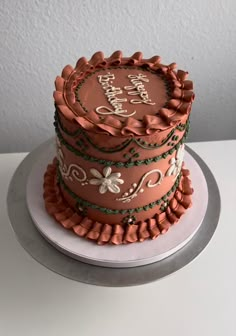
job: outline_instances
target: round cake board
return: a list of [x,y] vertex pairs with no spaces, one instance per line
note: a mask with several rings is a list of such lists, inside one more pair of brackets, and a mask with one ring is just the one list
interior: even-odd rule
[[93,242],[77,236],[71,230],[67,230],[55,221],[46,211],[44,206],[43,191],[43,176],[46,170],[47,165],[52,162],[55,152],[55,148],[52,142],[38,157],[29,175],[27,184],[26,197],[28,209],[35,225],[38,230],[47,241],[57,249],[68,256],[83,262],[93,265],[116,268],[123,268],[139,266],[150,264],[161,260],[175,253],[187,244],[194,236],[200,227],[206,212],[208,200],[208,193],[207,184],[203,173],[200,167],[193,157],[187,152],[185,152],[185,165],[190,170],[192,183],[194,190],[192,197],[193,206],[186,211],[177,224],[173,225],[168,232],[154,240],[147,240],[141,243],[136,243],[116,246],[112,245],[106,245],[100,246]]

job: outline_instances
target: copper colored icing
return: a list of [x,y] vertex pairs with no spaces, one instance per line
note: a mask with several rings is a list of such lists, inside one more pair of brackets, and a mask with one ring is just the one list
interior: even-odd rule
[[[107,81],[106,76],[115,77],[107,82],[115,88],[119,88],[119,94],[115,95],[119,100],[126,100],[121,103],[123,109],[127,111],[124,115],[133,113],[135,110],[134,119],[142,120],[145,115],[155,115],[165,104],[168,101],[167,84],[162,77],[154,72],[148,71],[140,67],[134,68],[130,67],[118,68],[120,69],[112,68],[102,69],[86,78],[84,82],[76,92],[76,96],[87,111],[95,111],[100,106],[104,106],[112,109],[112,105],[110,105],[105,94],[104,90],[99,82],[99,76],[103,76],[105,84]],[[138,78],[141,77],[141,80],[137,79],[135,83],[140,83],[141,91],[147,93],[148,101],[142,100],[139,95],[139,92],[131,82],[132,78],[127,77],[130,76]],[[125,117],[120,117],[118,114],[116,117],[123,121],[125,120]],[[97,94],[94,96],[94,91]],[[136,101],[133,104],[132,101]]]
[[178,188],[172,197],[172,201],[166,210],[167,211],[155,215],[151,218],[133,225],[124,226],[119,223],[112,225],[94,220],[92,220],[86,216],[82,216],[72,210],[70,205],[68,203],[62,196],[56,178],[56,168],[57,160],[55,159],[53,163],[48,166],[44,178],[44,192],[45,206],[48,213],[56,219],[64,228],[73,230],[78,236],[86,238],[96,242],[100,245],[103,245],[108,243],[116,245],[124,244],[128,243],[141,242],[147,239],[156,239],[159,235],[167,232],[171,225],[175,224],[191,205],[191,200],[190,196],[193,192],[191,186],[191,182],[188,176],[190,171],[182,168],[182,177]]
[[176,64],[165,65],[161,64],[159,55],[145,60],[139,51],[129,58],[124,58],[119,50],[106,59],[101,52],[96,53],[88,62],[85,58],[80,58],[75,67],[67,66],[63,69],[61,76],[56,78],[54,95],[56,108],[57,157],[52,164],[48,166],[44,179],[44,195],[46,210],[67,229],[72,229],[78,236],[87,238],[102,245],[108,243],[115,244],[132,243],[150,238],[154,239],[167,232],[171,225],[177,222],[191,204],[192,189],[188,171],[183,166],[183,145],[188,127],[189,116],[194,98],[191,81],[187,80],[187,72],[180,70],[176,71]]
[[[117,51],[108,58],[104,58],[103,52],[96,52],[89,61],[84,58],[79,59],[74,69],[70,64],[64,68],[61,75],[57,77],[55,82],[56,90],[54,93],[54,99],[59,111],[69,120],[73,120],[88,131],[110,134],[114,136],[125,135],[143,135],[161,131],[183,120],[190,112],[192,103],[194,99],[194,94],[192,91],[193,86],[191,81],[187,80],[188,73],[181,70],[175,71],[176,64],[164,65],[160,63],[160,56],[155,56],[149,59],[143,59],[141,52],[137,52],[132,56],[124,59],[121,52]],[[166,102],[165,106],[161,107],[162,99],[158,103],[159,110],[155,110],[156,114],[154,116],[153,111],[146,113],[146,105],[142,104],[143,110],[139,111],[139,115],[143,115],[143,120],[138,120],[132,116],[127,118],[123,121],[113,115],[107,115],[101,119],[99,114],[93,109],[86,112],[83,107],[83,100],[80,104],[76,96],[76,88],[84,83],[86,84],[87,77],[99,69],[106,69],[110,67],[139,67],[147,69],[163,77],[170,87],[169,98]],[[156,84],[156,94],[164,95],[163,88],[158,80]],[[101,89],[98,94],[101,96]]]

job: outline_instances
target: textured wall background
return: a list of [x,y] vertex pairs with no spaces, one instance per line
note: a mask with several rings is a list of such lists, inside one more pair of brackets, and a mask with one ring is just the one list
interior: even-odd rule
[[150,0],[70,0],[66,1],[46,0],[33,1],[29,0],[1,0],[0,7],[0,152],[21,151],[29,151],[55,133],[52,126],[54,109],[52,94],[54,87],[54,80],[66,64],[74,65],[79,57],[85,56],[89,59],[96,50],[102,50],[108,57],[114,50],[121,49],[127,56],[140,49],[146,58],[156,54],[161,56],[164,63],[176,62],[181,69],[188,70],[195,84],[196,100],[194,104],[192,116],[192,127],[189,141],[225,139],[236,138],[236,22],[235,18],[236,4],[235,0],[188,0],[168,0],[164,1]]

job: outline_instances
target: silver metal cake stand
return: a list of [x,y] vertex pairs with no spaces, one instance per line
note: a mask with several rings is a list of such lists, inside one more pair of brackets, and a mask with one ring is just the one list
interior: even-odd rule
[[175,253],[164,259],[148,265],[129,268],[118,268],[104,267],[87,264],[72,258],[60,252],[56,249],[43,238],[36,228],[29,213],[26,201],[26,191],[27,181],[35,163],[51,144],[53,140],[50,139],[28,155],[22,162],[17,169],[10,184],[7,198],[8,212],[11,223],[18,240],[27,252],[37,261],[49,269],[61,275],[74,280],[94,285],[109,286],[130,286],[143,284],[160,279],[178,270],[186,265],[194,259],[206,246],[212,237],[217,226],[220,212],[220,194],[214,177],[209,169],[202,159],[190,148],[186,147],[187,152],[196,160],[204,175],[207,184],[208,192],[208,203],[206,212],[203,220],[197,232],[187,244]]

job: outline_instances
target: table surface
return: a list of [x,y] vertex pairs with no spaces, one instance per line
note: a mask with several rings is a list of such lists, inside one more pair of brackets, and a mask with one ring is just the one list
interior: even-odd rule
[[7,189],[15,170],[27,153],[9,154],[0,154],[0,308],[0,335],[7,336],[43,336],[54,336],[77,335],[86,336],[99,335],[108,336],[132,335],[199,336],[212,336],[236,336],[235,312],[236,308],[236,293],[235,289],[236,277],[235,259],[236,251],[235,239],[236,235],[236,224],[233,219],[236,198],[233,192],[236,188],[235,170],[236,166],[236,140],[224,141],[193,143],[187,145],[200,155],[214,174],[221,193],[222,208],[218,227],[212,239],[206,248],[194,261],[175,273],[161,280],[140,286],[120,288],[99,287],[76,282],[65,278],[48,270],[31,258],[19,244],[10,225],[7,213],[6,200]]

